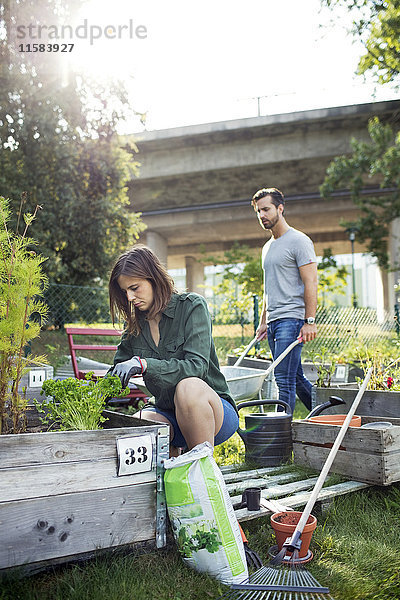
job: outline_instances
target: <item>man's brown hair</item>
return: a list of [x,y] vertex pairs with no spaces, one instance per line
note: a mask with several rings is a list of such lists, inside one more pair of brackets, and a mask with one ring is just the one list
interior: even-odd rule
[[285,201],[283,193],[279,189],[275,188],[262,188],[255,193],[252,198],[251,202],[255,210],[256,208],[256,204],[258,200],[267,196],[271,196],[271,200],[275,207],[277,207],[280,205],[285,205]]

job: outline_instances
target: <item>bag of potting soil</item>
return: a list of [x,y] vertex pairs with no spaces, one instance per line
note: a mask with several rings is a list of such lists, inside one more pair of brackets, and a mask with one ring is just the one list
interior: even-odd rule
[[213,447],[206,442],[197,446],[187,453],[165,461],[165,489],[168,512],[178,549],[184,560],[189,566],[201,572],[206,572],[215,577],[225,584],[239,583],[248,577],[248,573],[243,543],[236,516],[221,472],[213,458]]

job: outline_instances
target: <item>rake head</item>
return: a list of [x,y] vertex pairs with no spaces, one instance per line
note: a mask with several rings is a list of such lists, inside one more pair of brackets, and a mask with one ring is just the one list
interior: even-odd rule
[[289,568],[284,566],[280,567],[275,567],[267,566],[258,570],[247,580],[240,584],[233,584],[228,592],[217,600],[334,600],[329,592],[329,588],[323,587],[319,583],[307,570],[302,567]]

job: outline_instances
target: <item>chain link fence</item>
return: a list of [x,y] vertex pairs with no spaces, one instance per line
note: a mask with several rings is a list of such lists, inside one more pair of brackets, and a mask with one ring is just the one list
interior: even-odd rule
[[385,312],[379,315],[376,309],[370,308],[336,307],[325,308],[318,306],[316,318],[318,333],[316,340],[307,343],[307,350],[317,352],[324,348],[328,351],[337,354],[358,343],[368,346],[398,334],[396,320],[393,313]]
[[[320,352],[322,348],[329,352],[338,354],[352,344],[358,342],[367,345],[399,334],[398,313],[383,313],[378,315],[377,310],[370,308],[336,307],[325,308],[319,307],[317,313],[318,335],[316,340],[307,344],[305,350],[310,353]],[[49,309],[48,327],[62,328],[69,324],[80,324],[97,326],[111,323],[108,302],[108,289],[101,287],[88,287],[51,284],[46,291],[45,299]],[[238,315],[237,322],[221,323],[221,315],[213,308],[213,334],[217,348],[222,354],[249,342],[253,338],[258,322],[258,298],[254,298],[254,309],[244,316]]]
[[48,320],[48,325],[58,328],[63,328],[66,324],[83,323],[87,325],[105,323],[111,323],[108,301],[108,292],[107,288],[101,287],[81,286],[57,284],[50,284],[45,292],[44,299],[49,309]]

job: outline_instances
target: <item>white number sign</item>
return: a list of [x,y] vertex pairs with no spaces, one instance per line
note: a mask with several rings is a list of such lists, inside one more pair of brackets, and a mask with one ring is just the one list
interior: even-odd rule
[[336,368],[336,378],[344,380],[345,378],[346,373],[346,369],[344,365],[338,365]]
[[143,436],[139,436],[127,438],[118,438],[117,441],[118,465],[118,476],[129,475],[149,471],[152,469],[153,452],[152,451],[152,440],[150,435],[145,435]]

